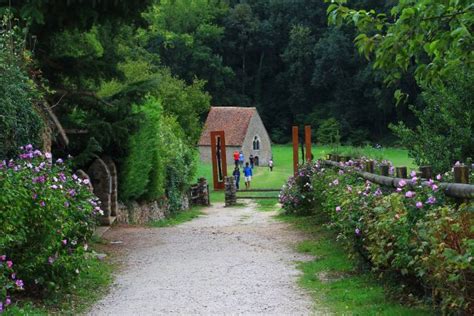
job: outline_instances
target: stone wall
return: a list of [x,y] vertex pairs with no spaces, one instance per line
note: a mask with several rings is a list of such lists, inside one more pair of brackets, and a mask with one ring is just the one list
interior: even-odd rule
[[[90,178],[90,190],[102,201],[100,206],[104,213],[100,219],[101,225],[111,225],[114,221],[125,224],[144,224],[152,221],[156,221],[164,218],[169,215],[169,210],[168,205],[164,202],[158,202],[156,201],[143,203],[133,202],[127,206],[118,202],[118,188],[117,169],[112,159],[107,156],[102,158],[97,158],[91,165],[88,170],[87,174],[81,170],[77,170],[77,175],[83,179]],[[190,203],[188,194],[182,195],[182,210],[189,210]],[[207,191],[207,181],[203,181],[200,186],[205,186]],[[201,202],[204,203],[209,201],[201,198]]]
[[194,206],[210,206],[209,187],[207,180],[204,178],[200,178],[197,183],[191,186],[189,192],[189,203]]
[[[118,212],[116,220],[117,223],[126,224],[131,224],[142,225],[147,223],[164,219],[170,215],[169,207],[163,202],[153,201],[151,202],[132,202],[126,205],[122,203],[118,202]],[[189,210],[189,200],[187,196],[183,196],[182,199],[183,207],[183,211]]]
[[[247,134],[243,143],[243,150],[246,163],[251,153],[255,157],[259,157],[259,166],[267,166],[270,159],[272,157],[271,140],[261,119],[259,115],[255,114],[252,118],[249,125]],[[253,150],[253,141],[255,136],[258,136],[260,140],[260,150]]]
[[169,214],[168,208],[160,205],[157,201],[152,202],[148,202],[144,203],[133,202],[127,205],[120,203],[118,205],[118,212],[116,222],[123,224],[145,224],[151,221],[155,221],[166,218]]

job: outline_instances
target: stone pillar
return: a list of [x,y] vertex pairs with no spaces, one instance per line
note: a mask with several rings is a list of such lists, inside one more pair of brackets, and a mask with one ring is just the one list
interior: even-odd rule
[[235,178],[232,176],[228,177],[225,177],[225,206],[231,206],[236,204],[236,191]]
[[110,206],[111,212],[111,216],[116,217],[118,212],[118,184],[117,171],[116,166],[113,160],[109,157],[104,157],[103,160],[107,166],[108,169],[110,173],[111,179],[111,202]]
[[198,179],[199,194],[200,196],[198,204],[205,206],[209,206],[210,205],[209,190],[209,186],[207,180],[204,178],[199,178],[201,179]]
[[101,225],[110,225],[113,220],[111,217],[111,204],[112,182],[110,172],[106,164],[102,159],[98,158],[93,163],[89,168],[88,171],[93,187],[93,191],[96,196],[100,199],[101,203],[101,208],[105,214],[101,218]]

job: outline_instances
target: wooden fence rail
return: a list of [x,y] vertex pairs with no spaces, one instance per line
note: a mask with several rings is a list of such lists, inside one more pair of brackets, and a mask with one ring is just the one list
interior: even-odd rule
[[[439,188],[443,190],[446,195],[454,198],[465,199],[474,199],[474,185],[461,183],[440,183]],[[402,180],[406,181],[407,185],[413,186],[410,179],[395,177],[384,176],[376,174],[363,171],[356,171],[361,177],[374,183],[381,185],[394,187],[398,187],[399,182]],[[340,169],[345,170],[352,168],[349,166],[342,165],[338,162],[329,160],[322,160],[323,164],[336,167]],[[428,180],[421,183],[428,186],[429,185]]]

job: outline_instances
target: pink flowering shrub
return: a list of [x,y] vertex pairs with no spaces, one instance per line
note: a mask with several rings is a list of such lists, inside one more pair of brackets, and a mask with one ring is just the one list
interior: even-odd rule
[[[471,311],[474,307],[474,224],[472,219],[473,203],[459,205],[449,199],[439,190],[439,181],[431,180],[424,186],[414,173],[409,181],[400,181],[397,188],[383,187],[365,180],[350,170],[341,171],[336,168],[323,168],[317,163],[308,168],[313,171],[310,182],[314,190],[311,212],[326,220],[327,226],[336,232],[338,239],[343,241],[353,250],[352,254],[359,254],[371,264],[374,270],[383,273],[398,274],[419,284],[428,290],[426,294],[435,305],[440,305],[446,312]],[[292,213],[305,213],[294,207],[306,207],[302,203],[289,204]],[[354,166],[352,170],[358,170],[358,165],[350,162],[344,164]],[[299,179],[291,179],[290,182],[297,183]],[[288,204],[282,204],[287,210]]]
[[12,260],[5,255],[0,255],[0,309],[0,313],[4,311],[12,302],[10,295],[11,292],[15,291],[19,291],[23,290],[24,281],[18,278],[14,268],[14,264]]
[[279,196],[279,201],[283,206],[283,208],[286,212],[301,215],[310,214],[313,210],[316,204],[313,187],[311,183],[311,178],[316,170],[316,166],[306,164],[300,168],[298,175],[295,177],[290,177],[286,184],[283,186]]
[[[19,288],[18,284],[13,285],[13,281],[21,280],[22,286],[28,292],[38,293],[46,291],[55,291],[68,282],[78,274],[84,261],[84,255],[87,250],[87,243],[92,234],[96,223],[97,213],[101,212],[96,199],[89,191],[83,180],[72,174],[63,161],[58,159],[54,164],[49,153],[44,154],[28,145],[17,160],[13,160],[0,162],[0,258],[0,270],[0,301],[5,306],[7,297]],[[15,274],[8,265],[9,261],[14,262]]]

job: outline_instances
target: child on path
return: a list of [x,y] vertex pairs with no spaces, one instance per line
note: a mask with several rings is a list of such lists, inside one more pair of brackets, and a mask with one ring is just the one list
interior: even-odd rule
[[236,167],[233,172],[233,175],[235,179],[236,189],[239,190],[240,175],[241,175],[240,171],[238,167]]
[[245,183],[246,189],[250,189],[250,184],[253,173],[252,172],[252,168],[250,167],[248,162],[247,161],[246,166],[244,169]]
[[236,169],[239,165],[239,153],[238,151],[234,151],[233,156]]
[[273,160],[274,159],[270,158],[269,162],[268,166],[269,164],[270,171],[273,171]]
[[244,168],[243,167],[244,161],[244,155],[242,151],[240,151],[239,156],[239,161],[240,167]]

